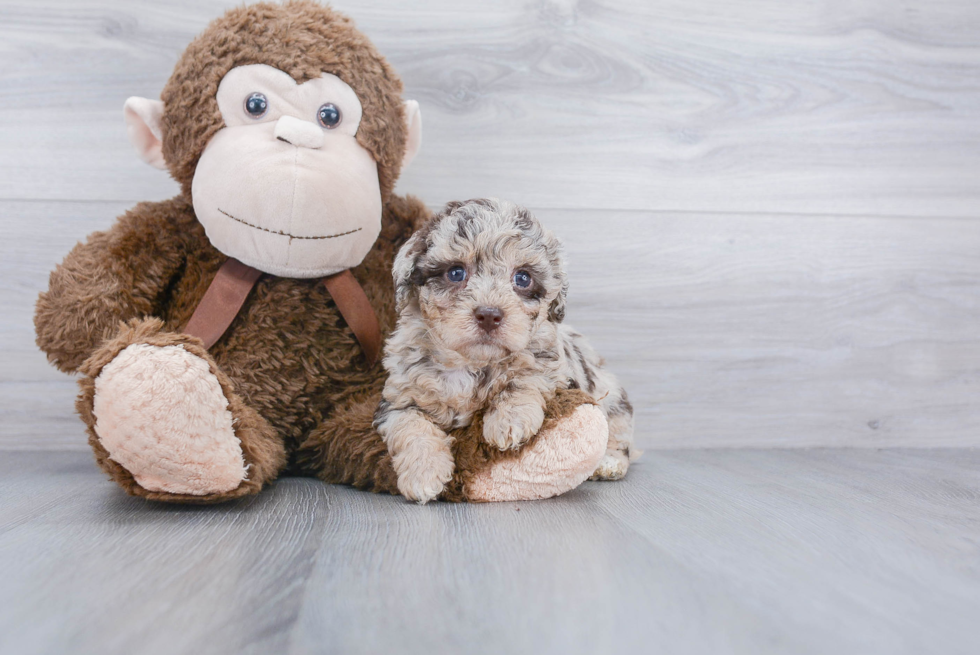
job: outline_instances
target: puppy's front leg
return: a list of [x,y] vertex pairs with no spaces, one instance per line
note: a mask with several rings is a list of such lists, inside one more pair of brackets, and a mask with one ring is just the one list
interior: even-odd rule
[[491,407],[484,417],[483,428],[483,437],[486,442],[502,450],[517,449],[539,431],[543,423],[545,402],[541,393],[536,389],[519,386],[514,386],[499,394],[491,403]]
[[454,469],[454,461],[450,447],[450,438],[415,407],[401,410],[390,410],[383,415],[379,412],[375,424],[392,456],[399,492],[408,499],[424,504],[438,496],[452,476]]

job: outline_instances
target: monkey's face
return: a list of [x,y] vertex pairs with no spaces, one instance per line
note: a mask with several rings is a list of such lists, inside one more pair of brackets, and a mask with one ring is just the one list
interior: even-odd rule
[[308,278],[326,276],[359,264],[370,250],[380,231],[382,204],[377,165],[372,155],[355,139],[363,110],[354,89],[330,73],[298,85],[289,75],[270,66],[258,64],[236,67],[224,75],[217,92],[217,101],[225,125],[208,143],[199,160],[192,182],[193,207],[212,244],[220,251],[264,272],[286,277]]
[[470,364],[483,366],[503,357],[526,349],[535,333],[546,321],[560,321],[566,285],[562,262],[560,242],[525,209],[512,203],[490,199],[482,199],[458,204],[414,236],[400,251],[394,266],[394,274],[402,311],[421,318],[428,334],[437,345],[461,355]]
[[169,173],[180,184],[182,196],[192,198],[194,209],[212,244],[220,251],[264,272],[291,277],[321,277],[358,265],[371,250],[380,231],[381,214],[399,176],[421,146],[421,117],[417,102],[402,99],[402,85],[396,73],[348,18],[319,3],[298,0],[280,3],[263,2],[235,7],[213,22],[185,49],[158,100],[132,97],[125,102],[124,116],[131,141],[142,160]]

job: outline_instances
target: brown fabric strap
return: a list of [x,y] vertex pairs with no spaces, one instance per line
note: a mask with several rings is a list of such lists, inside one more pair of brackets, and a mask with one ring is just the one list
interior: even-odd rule
[[338,309],[352,331],[365,354],[369,365],[373,366],[378,359],[381,349],[381,334],[378,319],[364,291],[349,269],[323,279],[323,283],[333,299]]
[[[229,258],[221,267],[182,332],[200,338],[208,350],[220,339],[237,315],[262,272],[233,258]],[[381,335],[378,319],[363,289],[349,269],[322,280],[342,316],[352,330],[370,365],[377,361],[381,348]]]
[[237,315],[262,272],[230,257],[221,267],[182,332],[200,338],[208,349],[220,339]]

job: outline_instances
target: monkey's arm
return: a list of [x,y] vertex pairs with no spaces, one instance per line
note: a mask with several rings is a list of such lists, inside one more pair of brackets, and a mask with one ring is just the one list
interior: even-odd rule
[[104,340],[116,335],[120,321],[157,314],[160,301],[173,277],[183,265],[186,249],[186,238],[200,229],[187,202],[176,199],[159,203],[141,203],[125,214],[107,231],[92,233],[86,242],[77,244],[50,276],[48,290],[40,294],[35,311],[36,342],[52,363],[64,372],[74,372]]

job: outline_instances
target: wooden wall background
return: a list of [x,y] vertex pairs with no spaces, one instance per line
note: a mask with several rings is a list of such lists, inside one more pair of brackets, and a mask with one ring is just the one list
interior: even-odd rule
[[[509,197],[534,209],[567,242],[573,281],[569,319],[589,335],[627,385],[637,408],[638,439],[646,448],[764,446],[978,446],[980,439],[980,6],[975,0],[829,0],[821,2],[694,0],[543,1],[345,0],[334,4],[349,13],[402,73],[408,94],[422,104],[425,128],[422,152],[398,186],[436,206],[451,199],[479,196]],[[128,95],[157,96],[184,45],[232,1],[3,0],[0,4],[0,285],[0,449],[85,448],[82,430],[72,411],[75,382],[51,369],[33,344],[32,306],[50,271],[74,243],[139,200],[164,199],[177,191],[169,177],[138,162],[126,139],[120,108]]]

